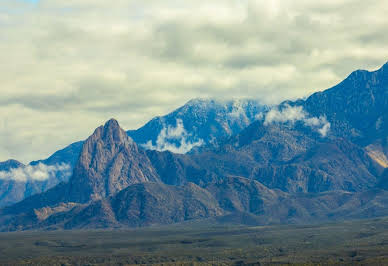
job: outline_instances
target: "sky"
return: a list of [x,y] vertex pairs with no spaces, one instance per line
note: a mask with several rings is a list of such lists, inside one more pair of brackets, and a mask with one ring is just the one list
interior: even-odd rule
[[0,107],[0,161],[12,158],[25,162],[43,158],[73,142],[87,138],[96,128],[110,118],[115,117],[124,129],[136,129],[155,116],[166,114],[191,99],[209,97],[222,99],[255,98],[267,103],[277,103],[283,100],[303,97],[335,85],[356,69],[375,70],[388,61],[388,18],[388,5],[387,1],[339,0],[314,1],[308,0],[184,0],[149,0],[145,1],[121,0],[0,0]]

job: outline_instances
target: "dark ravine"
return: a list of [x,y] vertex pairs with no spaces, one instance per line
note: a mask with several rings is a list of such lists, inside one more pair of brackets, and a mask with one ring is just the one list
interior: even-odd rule
[[381,69],[374,72],[356,71],[340,84],[326,91],[315,94],[304,101],[282,103],[291,106],[302,106],[305,111],[316,117],[325,116],[332,127],[325,137],[307,126],[301,121],[265,124],[263,119],[257,120],[236,134],[188,154],[176,154],[169,152],[145,151],[134,142],[113,118],[99,128],[84,142],[70,180],[1,210],[0,215],[0,231],[39,229],[78,229],[134,227],[176,223],[198,219],[213,219],[227,223],[260,224],[311,223],[340,220],[378,217],[388,215],[387,138],[387,118],[388,64]]

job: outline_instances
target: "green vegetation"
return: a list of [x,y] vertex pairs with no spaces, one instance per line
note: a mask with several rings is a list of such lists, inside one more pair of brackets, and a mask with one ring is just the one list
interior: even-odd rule
[[277,226],[255,227],[231,226],[208,226],[204,223],[196,224],[188,224],[144,229],[112,231],[65,231],[0,233],[0,265],[130,265],[134,264],[173,265],[262,265],[271,264],[284,265],[288,264],[307,265],[348,264],[359,265],[388,265],[388,218],[377,219],[337,223],[333,224],[302,226]]

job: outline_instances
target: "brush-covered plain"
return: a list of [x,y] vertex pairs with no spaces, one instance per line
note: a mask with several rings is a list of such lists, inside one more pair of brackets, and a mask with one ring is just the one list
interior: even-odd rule
[[358,265],[388,265],[388,217],[379,219],[352,221],[327,224],[303,226],[299,225],[254,227],[231,225],[209,225],[211,221],[142,229],[107,231],[102,230],[84,231],[21,232],[0,234],[0,265],[132,265],[136,264],[157,265],[266,265],[270,264],[285,265],[345,265],[349,264]]

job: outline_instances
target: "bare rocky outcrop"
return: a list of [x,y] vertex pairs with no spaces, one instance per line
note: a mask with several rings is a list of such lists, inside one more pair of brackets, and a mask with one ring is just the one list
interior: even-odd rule
[[78,162],[74,169],[74,173],[69,183],[69,197],[70,201],[81,202],[86,202],[92,200],[101,199],[116,193],[132,184],[144,182],[159,182],[159,177],[149,160],[144,151],[139,149],[133,141],[119,125],[115,119],[111,119],[105,125],[98,128],[95,131],[86,141],[83,146]]

